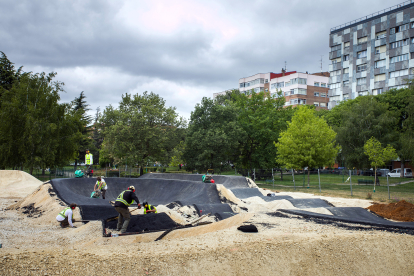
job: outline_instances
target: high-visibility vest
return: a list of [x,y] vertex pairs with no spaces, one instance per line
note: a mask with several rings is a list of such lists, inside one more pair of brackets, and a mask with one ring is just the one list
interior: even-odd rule
[[[148,204],[148,210],[151,210],[152,205]],[[147,214],[147,211],[146,213],[147,209],[147,208],[144,207],[144,214]],[[154,206],[155,213],[157,213],[157,210]]]
[[86,163],[87,165],[91,165],[92,163],[93,156],[90,152],[90,154],[86,154],[85,156],[86,158]]
[[[64,218],[66,218],[65,212],[69,209],[71,208],[69,207],[66,208],[61,212],[58,214],[60,215]],[[73,218],[73,211],[72,213],[72,220]]]
[[102,190],[105,186],[106,188],[106,182],[102,181],[104,182],[100,181],[98,181],[97,185],[98,183],[98,188],[101,182],[103,183],[100,189]]
[[123,199],[123,195],[126,191],[130,191],[128,190],[123,191],[117,198],[116,201],[122,202],[124,204],[129,207],[134,201],[133,199],[131,202],[132,203],[129,203]]

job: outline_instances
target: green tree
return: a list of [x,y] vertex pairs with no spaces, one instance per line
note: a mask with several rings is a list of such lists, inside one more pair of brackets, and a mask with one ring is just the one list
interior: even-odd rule
[[382,143],[392,143],[397,137],[394,130],[395,120],[394,114],[388,110],[388,104],[379,102],[372,96],[362,96],[352,100],[345,101],[333,108],[330,113],[325,115],[324,117],[337,133],[337,141],[341,148],[341,154],[345,162],[347,167],[366,168],[370,166],[368,158],[364,153],[364,144],[370,137],[374,137]]
[[372,165],[375,169],[374,173],[375,177],[374,186],[374,193],[375,191],[376,185],[375,187],[376,181],[376,177],[377,179],[376,173],[377,167],[384,166],[385,162],[389,161],[398,157],[398,156],[395,150],[391,145],[387,145],[387,147],[383,148],[381,144],[378,140],[373,137],[372,137],[365,143],[364,148],[364,152],[368,157],[371,162],[371,167]]
[[309,173],[311,168],[332,164],[339,150],[339,146],[335,145],[336,134],[323,118],[317,117],[313,108],[302,105],[296,110],[291,122],[288,123],[288,128],[280,134],[279,142],[275,143],[277,150],[277,161],[289,168],[298,169],[308,167],[308,188],[309,186]]
[[281,166],[276,161],[275,157],[277,153],[274,143],[278,141],[281,132],[287,129],[287,121],[290,121],[294,111],[291,107],[284,108],[285,99],[280,92],[274,96],[264,92],[256,93],[251,92],[246,95],[240,94],[236,99],[235,103],[239,110],[237,121],[245,134],[240,140],[240,150],[239,159],[235,163],[240,165],[244,168],[251,170],[254,168],[273,168]]
[[46,73],[35,74],[31,73],[26,73],[21,75],[19,79],[13,83],[11,89],[3,91],[0,112],[0,164],[4,167],[19,167],[28,166],[31,174],[35,167],[44,169],[47,167],[55,167],[65,165],[70,159],[74,158],[77,147],[76,140],[79,136],[78,127],[79,121],[79,117],[75,116],[69,112],[69,106],[66,104],[59,104],[60,97],[58,92],[62,91],[63,83],[53,80],[57,73],[44,74]]
[[237,125],[237,118],[238,108],[233,104],[229,102],[225,104],[219,104],[210,98],[203,97],[201,104],[196,105],[194,110],[191,114],[188,130],[185,142],[184,151],[182,156],[185,161],[187,170],[202,170],[213,169],[218,172],[228,167],[234,156],[238,151],[239,141],[244,138],[244,133],[241,128]]
[[16,71],[13,64],[7,57],[4,53],[0,51],[1,55],[0,60],[0,99],[1,101],[1,96],[4,90],[9,90],[11,89],[13,84],[17,81],[21,74],[21,71],[22,67],[21,67]]
[[412,145],[414,144],[413,123],[412,102],[414,98],[414,83],[409,81],[409,87],[404,89],[392,89],[375,97],[376,100],[387,105],[389,113],[393,115],[395,119],[393,129],[394,139],[389,142],[395,149],[401,162],[401,176],[402,178],[406,159],[407,160],[413,160],[414,154],[413,155]]
[[[165,101],[159,95],[152,93],[145,92],[141,95],[137,94],[132,96],[128,94],[124,95],[117,110],[111,106],[107,107],[104,112],[101,121],[104,128],[103,130],[104,140],[102,147],[103,151],[107,153],[109,157],[124,164],[138,164],[142,167],[146,164],[148,160],[154,161],[164,159],[166,147],[172,149],[180,142],[171,138],[178,129],[186,124],[183,119],[178,117],[173,107],[165,107]],[[141,174],[143,173],[141,168]]]

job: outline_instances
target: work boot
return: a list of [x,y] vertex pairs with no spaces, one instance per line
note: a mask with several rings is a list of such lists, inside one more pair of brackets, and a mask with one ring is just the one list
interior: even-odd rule
[[125,233],[129,224],[130,220],[131,219],[125,219],[125,220],[122,227],[121,232],[121,233]]

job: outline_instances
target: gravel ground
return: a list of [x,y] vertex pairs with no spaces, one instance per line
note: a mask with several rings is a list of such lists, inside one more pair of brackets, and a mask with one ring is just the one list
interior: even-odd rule
[[[106,238],[102,237],[102,222],[76,223],[77,229],[61,229],[55,221],[56,213],[61,207],[61,203],[54,196],[46,197],[47,186],[26,198],[23,205],[35,201],[44,202],[33,206],[37,213],[29,217],[16,207],[21,203],[19,198],[7,197],[0,198],[0,266],[1,275],[65,275],[77,273],[81,275],[111,275],[131,272],[137,275],[334,275],[414,275],[414,263],[412,259],[414,251],[414,236],[396,232],[385,232],[361,225],[325,224],[292,216],[277,216],[274,203],[265,203],[256,198],[245,199],[242,207],[255,211],[254,215],[242,214],[227,225],[223,221],[194,228],[191,232],[178,229],[172,239],[167,236],[158,242],[152,241],[162,233],[152,233],[143,235]],[[326,198],[336,206],[369,206],[370,202],[362,200]],[[259,233],[245,233],[236,229],[239,225],[256,224]],[[306,197],[298,192],[288,194],[297,197]],[[149,237],[150,242],[144,242],[143,236]],[[16,208],[7,208],[12,205]]]

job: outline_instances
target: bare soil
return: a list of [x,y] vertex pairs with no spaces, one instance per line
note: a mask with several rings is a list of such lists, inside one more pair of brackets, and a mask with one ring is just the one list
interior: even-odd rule
[[402,200],[396,203],[384,204],[374,204],[371,206],[366,209],[368,209],[376,214],[385,218],[397,221],[408,222],[414,222],[414,204],[404,201],[406,200]]

